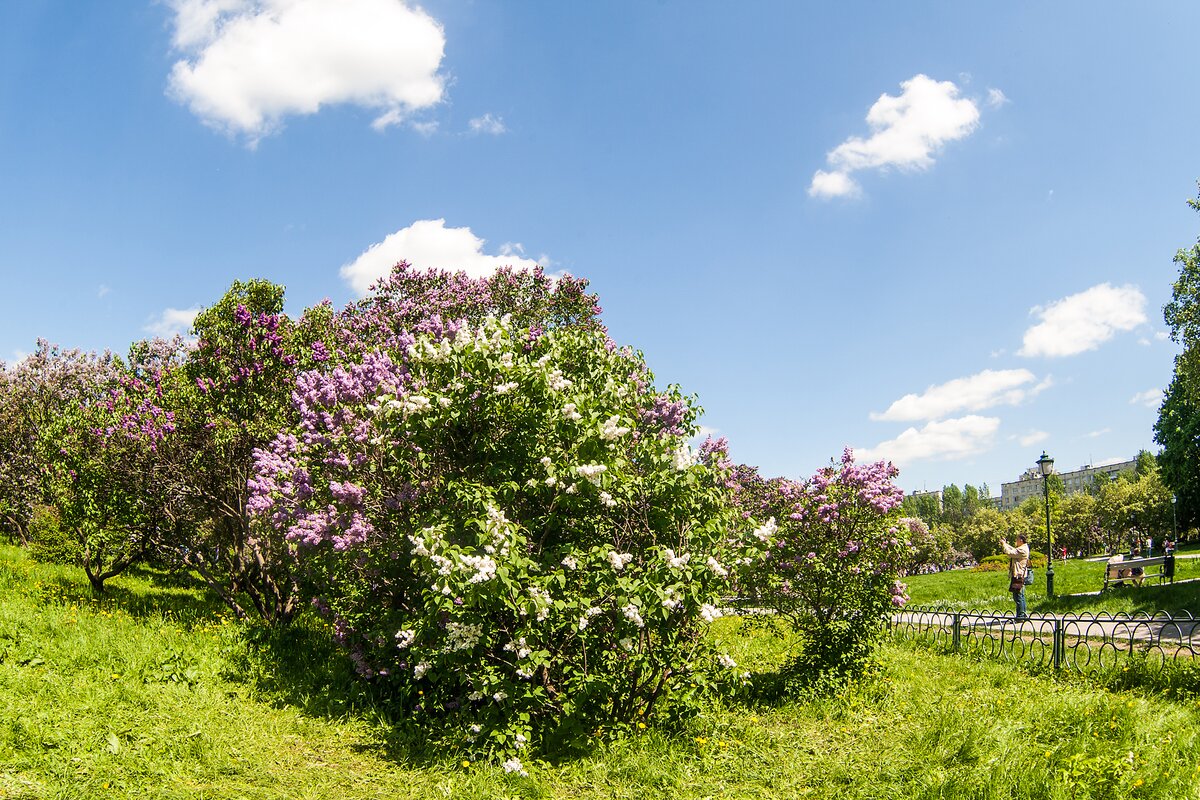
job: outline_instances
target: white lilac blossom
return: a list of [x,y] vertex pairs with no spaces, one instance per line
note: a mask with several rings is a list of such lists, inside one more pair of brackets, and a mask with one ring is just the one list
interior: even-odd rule
[[451,621],[446,624],[447,640],[447,649],[452,652],[472,649],[482,635],[482,626]]
[[591,607],[579,618],[578,629],[581,631],[587,628],[591,617],[597,616],[603,612],[599,607]]
[[575,471],[580,475],[592,483],[598,485],[600,481],[600,475],[608,470],[605,464],[590,464],[588,465],[581,465],[577,467]]
[[501,703],[507,698],[508,694],[502,691],[498,691],[492,695],[493,700],[498,703]]
[[632,622],[639,628],[644,628],[645,624],[643,619],[640,614],[640,609],[632,603],[626,605],[622,610],[623,615]]
[[682,604],[682,600],[673,594],[669,594],[662,600],[662,607],[671,611],[677,610]]
[[705,603],[700,607],[700,615],[703,620],[710,623],[723,616],[721,610],[711,604]]
[[[551,389],[557,392],[562,392],[569,388],[572,384],[570,380],[563,377],[561,370],[555,369],[547,375],[547,382]],[[573,403],[566,406],[573,411],[575,407]]]
[[409,629],[399,630],[395,635],[398,649],[405,649],[415,640],[415,632]]
[[404,398],[400,405],[401,412],[406,416],[420,413],[429,410],[431,406],[430,399],[419,395],[411,395]]
[[539,461],[544,467],[548,468],[552,465],[552,460],[547,456],[543,456]]
[[673,464],[676,470],[683,471],[688,469],[696,463],[696,459],[689,446],[686,441],[681,441],[673,456]]
[[632,554],[626,553],[618,553],[614,551],[609,551],[607,557],[614,570],[619,572],[623,570],[625,566],[629,564],[633,558]]
[[716,557],[709,556],[706,562],[706,566],[718,577],[725,578],[728,574],[728,570],[721,565],[715,558]]
[[469,556],[460,554],[459,559],[464,567],[475,570],[475,572],[467,581],[473,584],[487,582],[496,576],[497,562],[488,555],[478,556]]
[[599,494],[599,498],[602,504],[608,507],[616,507],[617,501],[608,492],[602,491]]
[[515,773],[525,777],[529,776],[527,772],[523,767],[522,763],[519,759],[514,757],[507,760],[502,763],[502,766],[506,773]]
[[518,382],[507,382],[497,385],[495,388],[495,394],[506,394],[519,387]]
[[536,617],[537,621],[544,621],[548,616],[552,602],[552,598],[548,591],[542,590],[536,587],[529,587],[529,593],[535,603],[537,608]]
[[766,543],[778,530],[775,518],[771,517],[768,521],[758,528],[753,531],[753,535],[760,541]]
[[550,476],[545,479],[544,484],[549,487],[556,486],[557,480],[554,476]]
[[578,569],[578,561],[574,556],[568,555],[562,559],[561,564],[570,570],[574,570]]
[[414,677],[418,679],[422,678],[430,668],[432,666],[427,662],[420,662],[414,666]]
[[733,658],[726,654],[723,653],[718,656],[718,663],[723,667],[730,669],[736,668],[737,664]]
[[607,441],[614,441],[630,432],[631,428],[618,425],[620,421],[619,416],[614,415],[607,420],[602,428],[601,433],[602,438]]
[[515,735],[514,740],[515,744],[518,749],[526,747],[527,741],[527,737],[520,733]]
[[664,548],[663,555],[666,562],[671,569],[680,569],[687,565],[690,560],[690,554],[684,554],[677,557],[673,550],[669,548]]
[[634,650],[635,644],[633,639],[626,637],[619,640],[619,645],[625,650],[631,652]]
[[565,494],[574,494],[578,492],[578,487],[576,483],[571,483],[565,490]]
[[[483,698],[483,693],[478,691],[474,691],[467,695],[467,699],[472,702],[477,702]],[[480,731],[474,730],[480,726],[472,725],[473,732],[477,733]]]
[[507,368],[513,368],[513,354],[511,351],[507,351],[502,354],[499,360],[502,367]]
[[563,414],[566,419],[573,421],[577,421],[582,419],[582,415],[578,412],[575,403],[568,403],[563,408]]

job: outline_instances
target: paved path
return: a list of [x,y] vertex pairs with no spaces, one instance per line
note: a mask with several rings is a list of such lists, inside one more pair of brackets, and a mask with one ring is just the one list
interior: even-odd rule
[[892,615],[893,626],[909,624],[924,628],[951,628],[955,614],[960,615],[960,625],[978,630],[1004,630],[1031,635],[1052,634],[1057,622],[1067,638],[1096,638],[1146,641],[1189,645],[1193,643],[1200,647],[1200,620],[1182,618],[1150,617],[1118,617],[1064,614],[1054,615],[1032,615],[1018,623],[1012,613],[959,611],[950,609],[935,611],[915,610]]

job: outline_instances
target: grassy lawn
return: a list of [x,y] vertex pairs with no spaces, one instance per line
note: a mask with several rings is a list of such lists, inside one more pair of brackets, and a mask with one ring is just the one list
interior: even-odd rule
[[[533,763],[528,778],[506,775],[495,766],[463,763],[455,753],[430,752],[402,733],[310,627],[289,634],[292,647],[271,649],[206,599],[197,587],[174,585],[152,570],[114,580],[113,597],[95,602],[80,573],[32,563],[18,549],[0,547],[0,790],[0,798],[624,798],[792,798],[1031,798],[1196,797],[1200,789],[1200,704],[1036,676],[1002,666],[887,645],[873,674],[840,694],[777,705],[717,702],[682,731],[649,730],[561,763]],[[783,657],[788,643],[763,632],[749,633],[737,619],[723,619],[713,632],[744,669],[767,671]]]
[[[1046,597],[1046,569],[1038,568],[1035,584],[1025,590],[1030,613],[1051,613],[1144,612],[1152,614],[1158,611],[1177,612],[1183,610],[1200,615],[1200,558],[1186,558],[1190,555],[1200,555],[1200,550],[1194,547],[1180,552],[1176,562],[1176,584],[1147,581],[1142,587],[1113,587],[1101,595],[1094,594],[1103,586],[1104,562],[1075,559],[1055,562],[1055,598]],[[1007,592],[1007,572],[977,572],[970,570],[956,571],[906,577],[912,605],[944,604],[953,607],[1011,612],[1013,608],[1012,596]]]

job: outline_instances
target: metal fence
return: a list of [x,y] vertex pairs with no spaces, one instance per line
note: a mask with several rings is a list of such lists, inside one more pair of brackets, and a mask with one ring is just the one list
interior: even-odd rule
[[1034,616],[1018,621],[1011,614],[940,607],[910,607],[890,619],[890,629],[897,639],[924,642],[947,652],[969,652],[1003,660],[1025,662],[1083,673],[1109,668],[1137,657],[1151,669],[1161,670],[1166,664],[1194,660],[1200,647],[1200,622],[1187,613],[1171,615],[1165,613],[1050,615]]

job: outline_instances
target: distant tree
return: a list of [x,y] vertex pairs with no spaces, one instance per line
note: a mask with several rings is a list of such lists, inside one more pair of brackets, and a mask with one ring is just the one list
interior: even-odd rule
[[966,484],[963,491],[962,512],[963,519],[968,519],[974,516],[980,509],[983,506],[979,489],[969,484]]
[[[1173,377],[1164,395],[1157,422],[1154,427],[1155,441],[1163,447],[1159,461],[1166,487],[1178,497],[1177,512],[1180,524],[1186,527],[1194,524],[1200,514],[1200,239],[1189,249],[1180,249],[1173,260],[1179,266],[1179,274],[1173,286],[1172,299],[1163,309],[1164,320],[1171,330],[1171,339],[1185,348],[1175,359]],[[1200,198],[1187,202],[1195,210],[1200,211]]]
[[954,483],[943,488],[942,495],[942,513],[941,520],[946,523],[954,525],[961,523],[963,519],[964,497],[963,492]]
[[910,494],[905,497],[901,507],[901,513],[907,517],[913,517],[921,519],[927,526],[931,527],[939,522],[941,517],[941,506],[937,494],[932,492],[922,492],[917,494]]

